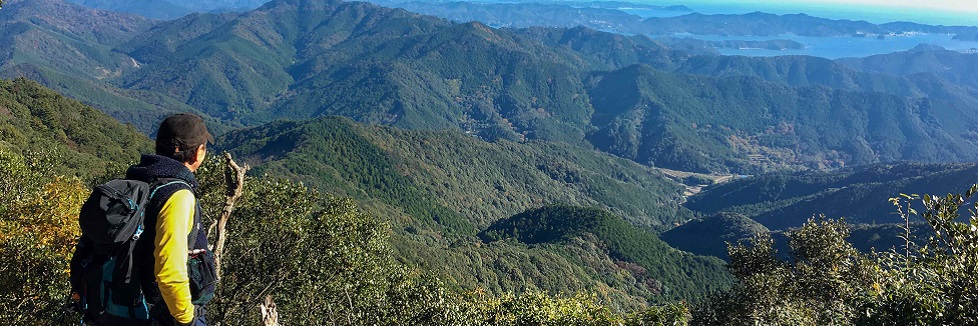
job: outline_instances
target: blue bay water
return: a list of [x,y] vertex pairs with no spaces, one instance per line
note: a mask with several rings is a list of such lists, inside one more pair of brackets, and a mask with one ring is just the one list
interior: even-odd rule
[[[953,40],[953,35],[929,34],[889,36],[882,40],[872,37],[854,37],[850,36],[828,37],[809,37],[793,35],[767,36],[725,36],[703,35],[670,35],[677,37],[688,37],[711,41],[734,40],[765,40],[790,39],[805,45],[805,49],[793,50],[745,49],[717,49],[725,55],[768,56],[791,55],[807,55],[823,57],[832,59],[846,57],[861,57],[909,50],[920,44],[929,44],[938,45],[950,50],[967,51],[978,48],[978,42]],[[757,11],[780,14],[804,13],[813,16],[834,19],[865,20],[877,24],[896,21],[908,21],[925,24],[940,25],[961,25],[972,26],[978,24],[978,18],[973,15],[954,14],[930,11],[913,11],[861,6],[827,7],[775,3],[762,6],[756,4],[701,2],[695,0],[686,2],[638,1],[646,4],[657,5],[668,5],[683,4],[698,12],[706,14],[740,14]],[[623,11],[643,17],[673,17],[688,14],[690,12],[678,11],[639,9],[623,9]]]
[[795,50],[741,49],[717,49],[724,55],[769,56],[792,55],[809,55],[833,59],[845,57],[863,57],[878,54],[906,51],[922,43],[938,45],[950,50],[967,51],[978,48],[978,42],[952,40],[952,35],[932,34],[920,34],[904,36],[889,36],[884,40],[880,40],[874,37],[809,37],[790,35],[760,37],[752,36],[734,36],[730,37],[695,35],[683,35],[690,37],[707,40],[761,40],[790,39],[805,45],[805,49]]

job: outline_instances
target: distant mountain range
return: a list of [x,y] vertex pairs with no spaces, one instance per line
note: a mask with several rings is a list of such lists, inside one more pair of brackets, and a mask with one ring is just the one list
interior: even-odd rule
[[641,17],[618,10],[618,6],[609,4],[595,5],[596,1],[588,4],[581,3],[576,5],[572,3],[491,3],[469,2],[435,2],[371,1],[381,6],[400,8],[413,12],[446,18],[458,22],[466,22],[477,21],[495,27],[508,27],[521,28],[538,26],[547,27],[562,27],[571,28],[581,26],[601,30],[627,32],[632,30],[634,25],[641,21]]
[[560,2],[520,3],[439,2],[431,1],[396,1],[374,0],[377,4],[401,8],[414,12],[438,16],[460,22],[479,21],[497,27],[528,27],[532,26],[571,27],[581,26],[620,33],[665,36],[680,34],[737,36],[771,36],[787,34],[805,36],[873,36],[912,33],[952,34],[966,37],[978,34],[978,27],[968,26],[936,26],[904,22],[874,24],[864,21],[838,20],[815,17],[804,14],[779,15],[757,12],[742,14],[703,14],[693,12],[686,7],[664,8],[646,8],[692,12],[688,14],[674,17],[655,17],[645,18],[619,10],[619,8],[636,8],[642,5],[619,3],[612,5],[594,6],[589,3]]
[[[698,13],[685,6],[660,6],[619,1],[525,1],[492,3],[457,1],[424,1],[374,0],[369,1],[383,6],[401,8],[414,12],[437,16],[460,22],[478,21],[494,27],[582,27],[623,33],[666,36],[678,34],[742,36],[798,35],[805,36],[882,36],[911,33],[953,34],[955,39],[972,40],[978,35],[978,26],[937,26],[905,22],[874,24],[863,21],[833,20],[801,14],[779,15],[757,12],[742,14],[724,14],[710,15]],[[168,0],[153,1],[91,0],[70,0],[70,2],[94,8],[138,14],[147,18],[162,19],[175,19],[194,12],[204,13],[241,12],[254,9],[269,1],[263,0],[230,0],[208,1]],[[690,13],[675,17],[659,17],[643,18],[619,9],[647,9]]]
[[136,14],[147,18],[168,20],[178,18],[191,13],[200,12],[218,13],[223,12],[236,12],[252,10],[267,2],[267,0],[215,0],[201,1],[179,0],[67,0],[70,2],[92,8]]
[[896,22],[880,24],[873,24],[865,21],[837,20],[815,17],[804,14],[794,14],[780,15],[758,12],[743,14],[721,14],[711,15],[696,13],[676,17],[650,18],[643,21],[641,27],[645,34],[656,35],[666,35],[678,33],[685,33],[703,35],[775,35],[790,34],[804,36],[869,36],[910,33],[957,34],[969,34],[978,31],[978,27],[970,26],[936,26],[904,22]]
[[[646,164],[685,170],[757,172],[786,168],[825,167],[898,160],[955,161],[970,160],[978,156],[978,143],[971,127],[978,122],[974,109],[978,96],[965,74],[891,74],[885,60],[872,65],[878,72],[813,57],[754,58],[688,54],[642,36],[626,36],[580,28],[493,29],[479,23],[454,24],[437,18],[355,2],[274,1],[248,13],[194,14],[163,23],[130,15],[105,13],[51,0],[26,0],[9,4],[0,14],[7,58],[0,62],[0,75],[27,76],[98,107],[150,133],[159,116],[172,111],[202,112],[221,130],[285,118],[302,119],[339,114],[363,122],[413,129],[455,129],[489,140],[549,140],[596,148]],[[969,57],[934,53],[954,67],[965,67]],[[906,52],[908,62],[917,62],[930,57]],[[65,22],[42,24],[54,12]]]
[[[787,258],[789,250],[786,234],[813,218],[844,219],[851,227],[850,242],[859,250],[867,253],[900,250],[905,244],[906,221],[896,214],[897,209],[889,199],[905,194],[941,196],[956,193],[963,193],[978,181],[978,163],[951,164],[897,163],[893,164],[878,164],[825,171],[813,171],[790,173],[773,173],[749,177],[710,187],[704,192],[690,198],[684,206],[707,217],[688,222],[661,234],[661,238],[674,247],[696,254],[726,257],[726,243],[734,244],[757,233],[771,233],[779,252]],[[914,214],[909,221],[912,241],[923,246],[932,231],[920,217]],[[910,204],[919,212],[923,208],[919,200]],[[962,220],[971,214],[962,210]]]

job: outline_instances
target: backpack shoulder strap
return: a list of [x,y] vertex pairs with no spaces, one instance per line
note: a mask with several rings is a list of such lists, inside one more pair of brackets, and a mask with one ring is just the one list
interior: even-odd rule
[[[171,178],[160,178],[151,184],[150,201],[155,196],[160,189],[171,186],[177,186],[194,192],[192,186],[187,182],[181,179]],[[193,217],[192,226],[187,238],[188,248],[193,249],[199,232],[199,226],[201,222],[199,219],[200,214],[199,210],[200,206],[195,202],[195,213]],[[196,201],[196,192],[195,195],[195,199]]]
[[192,187],[189,183],[185,181],[180,179],[170,178],[162,178],[150,183],[151,191],[149,197],[151,201],[160,189],[170,186],[178,185],[189,190],[193,191]]

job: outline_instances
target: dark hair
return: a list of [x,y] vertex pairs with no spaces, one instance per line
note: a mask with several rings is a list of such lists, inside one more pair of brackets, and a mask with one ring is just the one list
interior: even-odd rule
[[180,147],[171,146],[161,146],[161,144],[157,144],[156,149],[156,154],[174,159],[182,163],[191,163],[196,157],[196,149],[201,145],[207,145],[203,144],[199,144],[194,146]]

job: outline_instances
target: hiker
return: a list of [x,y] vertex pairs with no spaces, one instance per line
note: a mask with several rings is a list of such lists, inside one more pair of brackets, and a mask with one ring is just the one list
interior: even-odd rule
[[[72,260],[72,283],[74,295],[84,315],[84,321],[94,325],[205,325],[205,311],[202,305],[212,297],[216,278],[213,272],[213,256],[208,250],[206,234],[201,227],[201,209],[195,194],[199,185],[194,174],[207,156],[207,142],[214,142],[200,117],[192,114],[175,114],[166,118],[160,125],[156,138],[155,155],[143,155],[139,163],[128,168],[126,178],[113,181],[141,185],[147,195],[131,195],[132,199],[121,200],[137,203],[139,222],[126,222],[135,225],[136,231],[118,236],[113,249],[103,249],[101,256],[90,252],[98,252],[98,235],[90,235],[103,231],[99,229],[123,229],[118,219],[106,218],[113,210],[111,200],[101,200],[103,208],[99,213],[86,212],[87,201],[80,218],[83,234]],[[102,192],[119,194],[125,191],[102,190]],[[137,188],[114,186],[119,189]],[[99,268],[85,268],[93,264]],[[110,182],[100,188],[110,187]],[[141,199],[145,205],[138,204]]]

